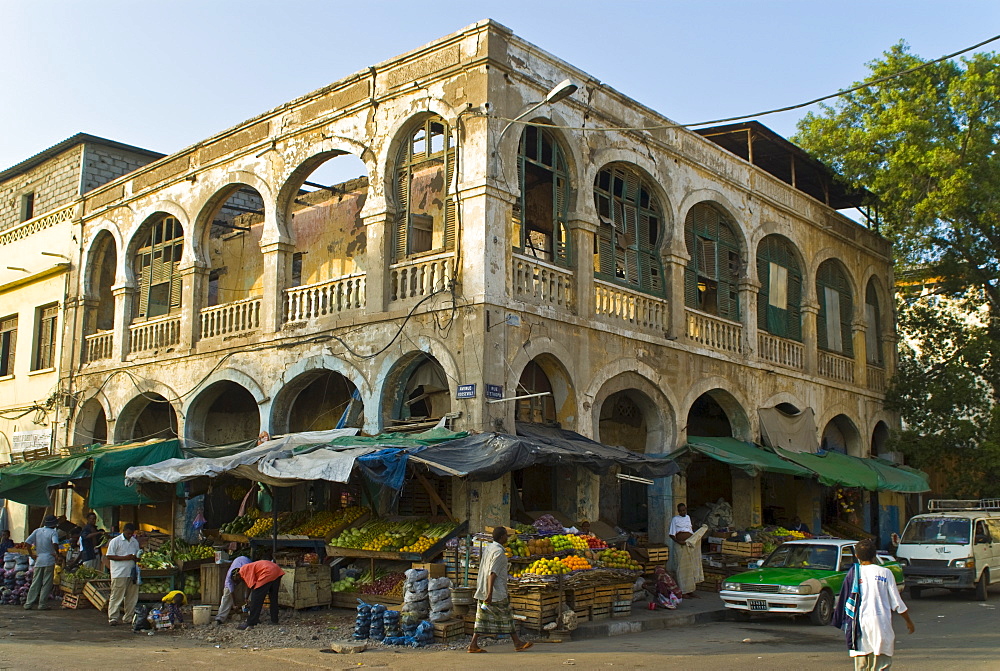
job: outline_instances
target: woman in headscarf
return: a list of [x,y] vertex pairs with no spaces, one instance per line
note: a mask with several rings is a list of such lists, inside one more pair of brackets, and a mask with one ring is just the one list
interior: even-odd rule
[[669,609],[675,609],[677,605],[681,603],[683,596],[680,588],[674,579],[670,575],[663,566],[657,566],[654,573],[655,583],[653,587],[653,598],[650,604],[650,609],[652,610],[659,606]]
[[243,556],[238,556],[232,563],[227,570],[224,586],[224,591],[222,596],[218,613],[215,619],[217,624],[222,624],[226,621],[235,602],[239,601],[240,608],[246,602],[246,586],[241,582],[239,587],[234,585],[232,577],[234,571],[238,571],[243,566],[250,563],[250,558]]

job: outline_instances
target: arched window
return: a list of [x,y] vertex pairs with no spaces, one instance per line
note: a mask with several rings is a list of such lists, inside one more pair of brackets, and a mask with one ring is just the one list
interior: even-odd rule
[[182,284],[179,267],[183,251],[183,230],[179,221],[171,216],[165,216],[147,225],[139,234],[139,245],[133,261],[133,266],[138,285],[136,297],[136,318],[151,318],[171,313],[181,307],[181,294]]
[[769,235],[760,242],[757,252],[757,270],[760,287],[757,300],[758,328],[773,335],[798,341],[802,340],[801,325],[801,309],[802,275],[794,248],[789,240],[780,235]]
[[518,160],[520,198],[513,208],[512,221],[512,244],[515,251],[537,258],[565,265],[569,263],[568,237],[566,223],[569,194],[569,184],[567,167],[562,149],[548,130],[528,125],[521,136]]
[[688,252],[691,258],[685,271],[685,304],[689,307],[735,321],[740,319],[738,287],[742,264],[739,241],[735,233],[735,225],[724,213],[714,206],[707,203],[699,203],[690,210],[685,223],[685,235]]
[[595,252],[595,273],[598,277],[634,287],[650,293],[663,295],[663,272],[658,252],[661,239],[661,217],[660,208],[649,186],[636,170],[627,166],[617,165],[602,169],[595,180],[594,193],[600,224]]
[[834,352],[853,358],[852,326],[853,302],[852,293],[843,269],[835,260],[831,259],[821,264],[817,273],[817,296],[820,306],[817,318],[817,326],[818,348]]
[[865,307],[866,337],[867,363],[877,366],[883,366],[884,362],[882,347],[882,322],[876,285],[874,278],[868,282],[866,293]]
[[430,116],[412,130],[400,151],[397,162],[396,187],[396,201],[399,209],[397,219],[395,246],[395,260],[401,260],[412,255],[443,251],[454,248],[456,221],[455,204],[450,192],[454,171],[455,155],[447,125],[440,116]]

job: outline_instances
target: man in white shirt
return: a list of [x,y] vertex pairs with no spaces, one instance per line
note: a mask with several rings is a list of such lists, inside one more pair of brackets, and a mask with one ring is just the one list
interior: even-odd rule
[[38,610],[49,610],[47,603],[52,590],[53,579],[59,544],[57,525],[57,518],[52,515],[48,515],[44,518],[42,526],[31,533],[25,541],[33,545],[36,553],[33,576],[24,609],[29,610],[37,603]]
[[475,597],[477,601],[476,618],[474,633],[468,648],[469,653],[486,653],[478,644],[480,634],[491,635],[510,634],[515,645],[515,651],[519,652],[532,647],[532,643],[523,641],[516,633],[507,591],[508,571],[508,561],[504,548],[509,533],[505,527],[495,527],[492,533],[493,540],[485,546],[481,555]]
[[672,518],[669,528],[668,535],[674,543],[674,550],[678,561],[677,581],[685,598],[697,598],[695,592],[697,583],[704,580],[701,558],[701,539],[707,530],[707,526],[703,525],[697,532],[693,532],[693,525],[685,503],[679,503],[677,507],[678,514]]
[[121,534],[110,541],[107,552],[107,558],[110,562],[111,578],[111,593],[108,604],[109,625],[116,626],[121,622],[122,611],[127,619],[134,611],[138,597],[138,586],[136,580],[136,561],[140,549],[138,539],[134,536],[135,528],[133,524],[129,523],[123,526]]
[[894,651],[894,631],[892,625],[892,611],[899,613],[907,624],[908,632],[912,634],[915,628],[905,605],[899,595],[894,576],[889,569],[875,562],[876,548],[872,540],[862,540],[855,547],[855,552],[860,564],[859,578],[861,598],[857,614],[861,632],[856,649],[850,651],[857,671],[883,671],[890,668]]

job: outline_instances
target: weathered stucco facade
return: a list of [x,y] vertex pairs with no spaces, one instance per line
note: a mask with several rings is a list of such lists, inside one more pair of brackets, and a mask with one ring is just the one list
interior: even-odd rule
[[[692,434],[760,440],[759,408],[815,409],[818,441],[865,456],[893,420],[882,408],[884,385],[894,366],[890,259],[887,241],[794,186],[654,112],[488,20],[333,84],[92,190],[81,203],[82,250],[73,272],[64,362],[61,384],[77,401],[58,444],[131,440],[175,433],[190,443],[212,444],[355,421],[370,433],[449,416],[454,429],[515,431],[515,421],[550,421],[607,443],[653,453],[670,452]],[[473,527],[508,521],[512,509],[560,509],[572,518],[632,519],[662,541],[666,513],[681,496],[736,500],[740,522],[758,522],[772,494],[789,514],[817,515],[813,495],[775,491],[760,479],[692,463],[687,475],[647,487],[575,469],[519,473],[491,483],[454,486],[452,505],[471,510]],[[346,153],[362,159],[367,172],[352,182],[305,192],[302,185],[319,165]],[[555,85],[567,78],[579,88],[569,98],[535,107]]]

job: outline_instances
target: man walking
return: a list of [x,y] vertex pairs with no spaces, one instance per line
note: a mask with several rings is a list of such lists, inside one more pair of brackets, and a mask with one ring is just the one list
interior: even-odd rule
[[513,641],[517,652],[524,651],[531,647],[533,643],[523,641],[516,633],[507,591],[508,571],[508,561],[504,548],[508,538],[508,533],[505,527],[495,527],[492,533],[493,541],[485,546],[481,555],[475,598],[477,602],[476,617],[474,633],[468,648],[469,653],[487,653],[478,643],[480,634],[492,635],[509,634]]
[[915,628],[905,605],[899,595],[894,576],[890,570],[876,563],[876,550],[874,542],[866,539],[859,542],[855,547],[855,552],[860,564],[852,567],[845,579],[833,624],[844,627],[855,671],[883,671],[891,668],[894,649],[894,631],[892,625],[892,611],[899,613],[906,623],[908,632],[912,634]]
[[44,518],[42,526],[31,533],[25,542],[34,545],[36,556],[33,577],[28,593],[24,609],[29,610],[37,603],[38,610],[45,610],[49,609],[47,602],[52,590],[54,572],[59,546],[59,540],[57,527],[57,518],[52,515],[48,515]]
[[240,630],[246,630],[259,624],[260,618],[265,597],[269,599],[270,620],[272,625],[278,624],[279,607],[278,598],[281,579],[285,572],[275,563],[268,560],[263,560],[248,563],[237,569],[230,570],[230,575],[235,589],[243,582],[251,591],[249,598],[249,611],[247,621],[237,627]]
[[669,529],[668,534],[675,544],[674,549],[678,560],[677,581],[685,598],[697,598],[695,592],[697,583],[704,580],[701,557],[701,540],[707,530],[707,526],[703,525],[698,531],[694,533],[691,519],[687,512],[686,504],[680,502],[677,506],[678,514],[672,518]]
[[108,617],[110,626],[117,626],[121,621],[123,611],[125,619],[132,616],[138,599],[138,585],[136,581],[136,561],[140,549],[138,539],[134,536],[135,526],[128,522],[122,529],[122,534],[112,539],[109,544],[107,554],[111,569],[111,593],[108,603]]

